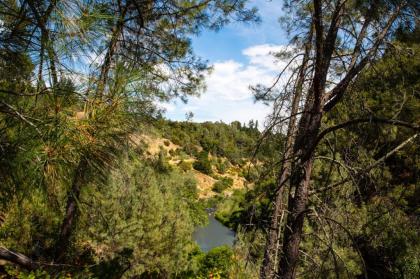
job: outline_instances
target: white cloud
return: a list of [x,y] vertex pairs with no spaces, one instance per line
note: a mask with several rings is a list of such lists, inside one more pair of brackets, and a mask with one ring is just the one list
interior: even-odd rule
[[176,107],[174,103],[162,103],[158,104],[158,105],[167,112],[174,112],[176,109]]
[[243,55],[247,56],[250,60],[250,64],[265,68],[265,69],[273,71],[279,71],[287,64],[283,61],[278,61],[273,55],[279,52],[288,50],[288,47],[281,45],[264,44],[262,45],[257,45],[246,49],[242,51]]
[[203,98],[219,98],[230,101],[237,101],[252,98],[252,95],[249,89],[249,85],[262,84],[268,85],[273,82],[274,78],[282,69],[285,65],[285,62],[278,62],[272,54],[285,49],[285,46],[279,45],[271,45],[265,44],[250,47],[243,50],[242,53],[247,59],[248,63],[244,64],[231,60],[217,62],[213,64],[214,71],[206,77],[207,91]]
[[282,69],[285,65],[284,61],[277,61],[271,53],[284,50],[286,46],[262,44],[250,47],[241,51],[247,61],[242,63],[233,60],[219,61],[213,64],[214,69],[206,78],[207,90],[199,97],[192,97],[186,105],[181,102],[173,102],[174,107],[168,107],[167,114],[168,118],[176,120],[185,120],[185,111],[192,111],[194,114],[194,120],[199,122],[208,121],[222,121],[228,123],[236,120],[247,123],[251,119],[258,120],[262,125],[266,116],[270,113],[271,108],[259,103],[255,104],[253,100],[253,96],[249,86],[252,85],[261,84],[269,86],[274,81],[276,76]]
[[214,70],[206,79],[207,88],[206,93],[203,97],[204,99],[215,98],[219,98],[230,101],[241,100],[252,97],[250,90],[248,88],[250,84],[257,82],[267,82],[269,77],[266,72],[266,70],[259,67],[241,64],[230,60],[231,61],[218,62],[214,64]]

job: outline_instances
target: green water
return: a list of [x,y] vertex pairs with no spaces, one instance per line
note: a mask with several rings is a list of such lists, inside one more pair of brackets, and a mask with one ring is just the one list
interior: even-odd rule
[[208,216],[209,222],[207,226],[197,228],[193,234],[193,238],[204,252],[207,252],[213,248],[218,246],[225,245],[232,246],[234,242],[235,238],[235,233],[215,219],[212,214]]

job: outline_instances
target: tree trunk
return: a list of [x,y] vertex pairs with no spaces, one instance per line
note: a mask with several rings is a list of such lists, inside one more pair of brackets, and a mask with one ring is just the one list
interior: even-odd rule
[[294,196],[290,198],[288,209],[290,213],[288,215],[286,227],[284,231],[283,251],[279,265],[279,277],[288,279],[295,278],[297,265],[299,256],[299,248],[305,215],[307,211],[307,206],[309,187],[314,155],[314,147],[317,143],[317,137],[319,130],[322,117],[322,112],[320,104],[309,99],[307,100],[312,108],[310,111],[304,114],[300,122],[300,128],[295,143],[294,152],[297,157],[297,162],[293,164],[291,173],[290,184],[290,191],[295,188]]
[[271,217],[271,221],[267,237],[266,246],[265,250],[263,263],[261,267],[260,276],[261,279],[274,278],[275,271],[276,265],[276,261],[278,248],[278,244],[280,232],[280,225],[281,221],[279,217],[280,217],[284,207],[283,204],[283,193],[284,185],[288,179],[290,171],[289,162],[284,164],[279,180],[278,178],[277,187],[276,198],[274,202],[274,207],[273,212]]
[[80,197],[81,188],[86,182],[86,173],[88,165],[87,160],[83,155],[75,172],[71,188],[68,194],[67,205],[58,240],[55,246],[55,255],[54,257],[55,261],[60,261],[65,255],[69,246],[72,233],[79,210],[77,204]]
[[260,275],[261,279],[269,278],[273,278],[276,271],[276,260],[278,252],[278,243],[279,239],[281,222],[280,221],[280,217],[284,209],[283,198],[284,187],[289,179],[290,175],[291,162],[293,159],[293,152],[294,138],[296,127],[296,122],[298,107],[300,101],[302,90],[297,90],[293,97],[292,107],[285,147],[284,153],[282,157],[283,163],[277,182],[276,195],[273,212],[271,217],[271,221],[267,237],[267,241],[265,251],[263,264],[261,268],[261,273]]
[[[290,214],[288,215],[286,228],[284,232],[284,236],[283,253],[279,265],[279,272],[280,278],[289,278],[287,279],[295,278],[296,274],[296,270],[299,254],[299,248],[306,209],[308,196],[309,180],[312,168],[312,159],[305,162],[304,166],[301,166],[293,172],[293,176],[297,175],[301,178],[297,179],[302,181],[300,183],[296,189],[294,198],[293,198],[289,207],[291,210]],[[299,174],[295,173],[299,171]]]
[[108,77],[109,73],[118,44],[118,40],[123,31],[124,23],[125,16],[128,8],[127,5],[122,8],[121,14],[117,22],[112,31],[112,36],[110,41],[108,45],[107,53],[105,55],[104,61],[101,67],[101,69],[96,92],[96,96],[99,100],[102,99],[104,93],[105,87],[108,81]]
[[261,268],[260,275],[260,279],[274,278],[276,272],[278,252],[278,243],[280,239],[281,229],[281,221],[284,211],[283,196],[284,188],[290,176],[290,171],[294,154],[293,150],[296,128],[297,115],[299,111],[299,105],[302,95],[306,69],[309,60],[309,56],[312,42],[312,30],[310,30],[308,38],[305,47],[304,57],[302,63],[296,83],[295,90],[293,97],[286,139],[285,149],[282,158],[283,164],[277,181],[276,198],[274,202],[274,209],[271,217],[271,221],[267,237],[266,245],[263,264]]
[[[32,1],[27,1],[30,7],[35,16],[38,25],[41,31],[41,54],[46,48],[50,66],[50,71],[52,79],[52,85],[53,89],[57,85],[58,81],[58,77],[57,70],[55,62],[55,52],[53,47],[51,43],[50,32],[47,26],[48,21],[56,5],[57,0],[51,1],[51,2],[43,15],[40,14],[37,8],[37,4]],[[39,66],[42,67],[42,65]]]

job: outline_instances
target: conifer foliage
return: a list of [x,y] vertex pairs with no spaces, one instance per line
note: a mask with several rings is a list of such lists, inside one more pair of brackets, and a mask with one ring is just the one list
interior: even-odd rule
[[[198,33],[205,28],[218,29],[230,21],[257,21],[254,9],[245,9],[245,1],[215,0],[207,1],[90,0],[86,1],[60,0],[6,0],[0,2],[0,156],[1,199],[0,210],[5,216],[0,230],[1,244],[1,257],[21,267],[32,270],[38,268],[57,274],[66,270],[73,272],[104,272],[99,268],[89,268],[96,265],[107,265],[121,276],[125,274],[175,274],[186,265],[186,257],[191,241],[191,229],[201,218],[188,213],[196,199],[193,193],[194,183],[173,176],[170,169],[157,178],[158,171],[145,164],[139,166],[130,154],[136,147],[131,140],[133,135],[141,132],[141,124],[158,114],[155,103],[177,97],[183,99],[201,93],[203,76],[209,67],[194,54],[190,45],[190,36]],[[186,184],[191,188],[181,197],[183,190]],[[187,200],[183,206],[177,202]]]

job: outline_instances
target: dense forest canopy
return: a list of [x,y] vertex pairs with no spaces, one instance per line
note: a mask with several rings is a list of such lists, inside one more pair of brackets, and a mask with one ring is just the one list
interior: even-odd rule
[[[0,278],[420,278],[420,160],[419,156],[420,110],[420,30],[418,1],[371,0],[367,1],[339,0],[284,1],[279,27],[288,32],[289,46],[272,55],[286,64],[272,84],[249,84],[255,100],[268,104],[272,110],[265,123],[217,122],[194,123],[192,114],[184,121],[166,120],[159,103],[205,94],[205,76],[211,73],[211,65],[194,54],[191,39],[205,30],[220,30],[230,23],[243,24],[264,21],[246,0],[161,1],[139,0],[0,0]],[[234,247],[222,246],[204,253],[192,237],[196,228],[207,224],[209,210],[219,221],[236,232]]]

